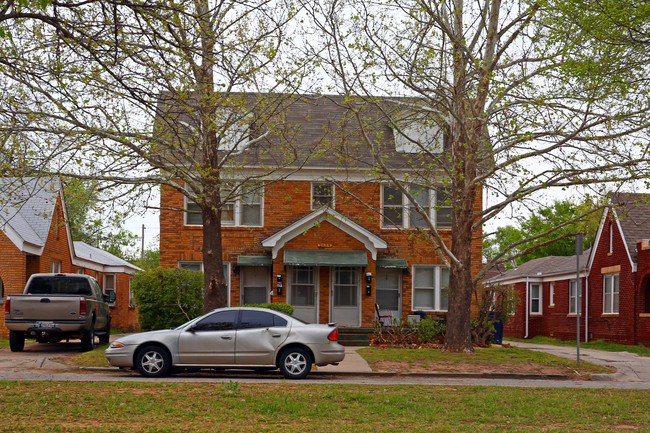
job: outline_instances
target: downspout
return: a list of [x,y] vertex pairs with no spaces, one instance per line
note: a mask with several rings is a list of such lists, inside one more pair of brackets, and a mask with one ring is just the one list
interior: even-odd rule
[[525,334],[524,339],[527,339],[529,334],[529,282],[529,278],[530,277],[526,276],[525,298],[526,299],[525,306]]
[[585,332],[584,341],[587,342],[589,341],[588,336],[588,328],[589,306],[589,283],[588,276],[585,276],[585,328]]

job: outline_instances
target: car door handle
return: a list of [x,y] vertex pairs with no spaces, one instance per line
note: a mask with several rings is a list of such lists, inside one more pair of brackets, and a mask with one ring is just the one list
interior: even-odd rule
[[232,340],[232,336],[228,335],[223,335],[222,334],[221,339],[228,340]]
[[281,334],[271,334],[272,337],[276,337],[277,338],[281,337]]

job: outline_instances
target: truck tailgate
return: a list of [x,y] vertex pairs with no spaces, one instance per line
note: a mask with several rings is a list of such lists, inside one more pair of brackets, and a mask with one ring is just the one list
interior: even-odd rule
[[56,321],[67,320],[79,320],[80,301],[82,297],[75,295],[57,295],[53,296],[43,295],[11,295],[10,316],[12,320]]

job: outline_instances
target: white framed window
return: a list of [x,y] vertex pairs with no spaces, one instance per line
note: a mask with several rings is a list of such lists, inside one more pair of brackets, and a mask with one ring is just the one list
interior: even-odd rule
[[135,303],[134,294],[132,290],[132,283],[133,277],[131,276],[129,276],[128,283],[128,297],[129,307],[135,307]]
[[311,209],[313,210],[318,209],[322,207],[334,207],[334,185],[330,182],[313,182],[311,185]]
[[[103,290],[104,294],[109,295],[109,297],[111,292],[115,292],[116,284],[116,275],[114,274],[104,274],[104,283]],[[113,302],[114,306],[115,302]]]
[[542,288],[541,284],[530,284],[530,314],[542,314]]
[[[424,228],[428,227],[425,217],[416,210],[416,206],[410,202],[408,198],[397,186],[390,184],[384,184],[382,187],[382,226],[385,228]],[[419,186],[409,186],[409,192],[414,200],[425,212],[436,226],[444,228],[451,226],[451,204],[449,201],[447,190],[442,188],[435,190]]]
[[445,311],[448,309],[449,278],[449,268],[441,266],[425,265],[415,265],[413,268],[413,289],[412,310],[422,310]]
[[619,274],[613,274],[604,276],[603,293],[603,314],[615,314],[619,312]]
[[203,272],[203,262],[201,261],[180,261],[179,260],[178,265],[179,268],[188,270],[195,271]]
[[581,313],[581,299],[578,299],[577,292],[577,281],[572,279],[569,283],[569,314],[576,314],[579,308]]
[[[240,193],[233,201],[228,201],[223,204],[221,210],[221,222],[223,226],[262,226],[263,206],[263,186],[258,183],[250,183],[252,184],[242,186]],[[185,196],[185,225],[192,226],[201,226],[203,223],[199,205]],[[221,196],[222,200],[226,200],[231,193],[231,189],[225,184],[221,188]]]
[[[203,261],[178,261],[177,264],[178,268],[190,270],[204,272]],[[223,261],[223,270],[225,278],[227,288],[226,293],[227,301],[227,305],[230,306],[230,262]]]
[[550,283],[549,292],[549,306],[554,306],[555,304],[554,300],[555,296],[555,283]]
[[53,273],[61,273],[61,262],[59,261],[51,261],[51,265],[50,272]]

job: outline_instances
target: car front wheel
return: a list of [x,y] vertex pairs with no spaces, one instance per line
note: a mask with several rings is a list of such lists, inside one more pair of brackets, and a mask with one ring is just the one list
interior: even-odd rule
[[140,374],[146,377],[163,377],[169,372],[171,364],[170,358],[167,351],[157,346],[147,346],[137,352],[135,363]]
[[280,360],[279,366],[282,373],[286,379],[302,379],[307,376],[311,369],[312,361],[310,356],[304,349],[298,348],[290,348],[282,353]]

